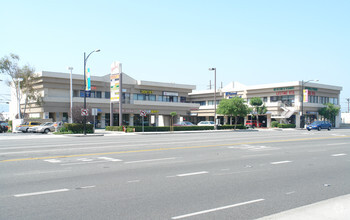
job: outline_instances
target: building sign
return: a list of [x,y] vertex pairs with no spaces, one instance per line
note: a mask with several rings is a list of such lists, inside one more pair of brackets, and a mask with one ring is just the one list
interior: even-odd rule
[[140,90],[140,93],[143,94],[153,94],[153,91],[151,90]]
[[306,87],[304,88],[310,91],[319,91],[317,90],[319,89],[315,88]]
[[229,99],[233,97],[237,96],[237,92],[225,92],[225,97]]
[[120,98],[120,91],[121,87],[120,80],[122,65],[122,64],[116,61],[114,62],[113,62],[111,66],[110,85],[110,98],[111,102],[119,102]]
[[295,94],[294,90],[292,91],[286,91],[276,92],[276,96],[290,95],[294,95]]
[[283,87],[279,88],[275,88],[272,90],[277,91],[281,91],[290,90],[294,90],[294,87]]
[[163,94],[165,96],[178,96],[178,93],[176,92],[168,92],[164,91]]
[[308,90],[306,89],[303,90],[303,95],[304,97],[303,98],[304,102],[308,102]]

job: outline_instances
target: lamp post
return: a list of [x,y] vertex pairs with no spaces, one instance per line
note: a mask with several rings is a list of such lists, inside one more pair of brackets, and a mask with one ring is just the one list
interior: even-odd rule
[[17,79],[13,79],[18,82],[17,89],[17,94],[18,110],[18,118],[21,119],[21,114],[20,99],[20,82],[23,81],[23,78],[15,78]]
[[72,112],[73,104],[73,99],[72,101],[73,97],[72,82],[72,73],[73,67],[68,67],[68,70],[70,70],[70,112],[69,123],[73,123],[73,116]]
[[[84,109],[86,109],[86,64],[89,57],[92,53],[96,52],[100,52],[100,49],[96,49],[98,50],[95,50],[89,53],[87,57],[85,51],[84,54]],[[83,125],[84,129],[84,135],[86,135],[86,117],[88,116],[84,115]]]
[[320,80],[315,79],[317,80],[309,80],[305,82],[302,79],[302,85],[301,90],[302,88],[301,95],[302,96],[301,103],[301,117],[300,124],[300,128],[303,128],[305,124],[304,117],[304,113],[303,115],[304,110],[303,110],[304,94],[304,85],[309,82],[314,81],[316,82]]
[[214,71],[214,129],[217,130],[217,122],[216,107],[216,68],[209,68],[209,71]]

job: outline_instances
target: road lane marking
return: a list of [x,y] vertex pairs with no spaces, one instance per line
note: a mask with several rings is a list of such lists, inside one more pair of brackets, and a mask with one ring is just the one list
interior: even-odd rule
[[336,154],[330,155],[334,157],[343,156],[348,155],[344,153],[340,153],[342,154]]
[[271,162],[270,164],[274,165],[279,164],[289,163],[293,161],[279,161],[277,162]]
[[290,195],[295,193],[295,191],[293,191],[285,193],[286,195]]
[[49,160],[44,160],[44,161],[52,163],[59,163],[63,161],[56,159],[47,159]]
[[86,162],[93,161],[93,159],[89,158],[79,158],[76,160]]
[[163,158],[157,159],[143,160],[135,161],[123,162],[126,164],[136,163],[149,162],[161,161],[166,160],[172,160],[177,158],[173,157],[171,158]]
[[244,205],[260,202],[266,200],[264,199],[256,199],[258,200],[253,200],[245,202],[235,204],[221,207],[216,208],[212,209],[205,210],[197,212],[187,214],[179,216],[173,217],[171,218],[174,219],[181,219],[193,216],[204,214],[208,213],[222,210],[227,209]]
[[350,143],[334,143],[332,144],[326,144],[329,146],[344,145],[346,145]]
[[81,162],[73,163],[59,164],[62,166],[77,165],[87,164],[100,163],[105,163],[108,161],[93,161],[89,162]]
[[90,186],[86,186],[75,188],[78,189],[87,189],[96,187],[96,185],[92,185]]
[[269,156],[273,154],[255,154],[253,155],[245,155],[240,157],[242,158],[257,157],[265,156]]
[[98,157],[96,158],[101,159],[114,162],[121,161],[123,160],[108,157]]
[[139,180],[129,180],[131,181],[127,181],[127,183],[136,183],[141,181]]
[[16,173],[12,175],[16,176],[29,175],[39,175],[44,174],[55,173],[62,172],[73,171],[69,169],[70,170],[61,170],[45,171],[33,171],[21,173]]
[[69,191],[69,189],[60,189],[56,190],[51,190],[47,191],[35,192],[31,193],[19,194],[14,195],[14,197],[20,197],[33,196],[47,194],[56,193]]
[[196,175],[206,174],[209,172],[205,171],[201,171],[199,172],[195,172],[191,173],[179,174],[175,176],[182,177]]
[[292,142],[301,141],[321,140],[330,139],[335,139],[347,137],[350,137],[350,135],[346,135],[348,136],[340,137],[327,137],[305,138],[293,139],[279,140],[259,141],[253,142],[235,143],[210,145],[200,146],[192,146],[180,147],[158,148],[149,149],[135,150],[123,151],[111,152],[93,153],[85,154],[65,155],[53,156],[43,157],[21,158],[10,159],[4,160],[0,160],[0,162],[8,162],[21,161],[38,160],[49,159],[66,158],[77,157],[98,156],[104,155],[121,154],[133,153],[150,152],[161,151],[172,150],[193,149],[207,148],[212,147],[223,147],[235,145],[253,144],[274,143]]

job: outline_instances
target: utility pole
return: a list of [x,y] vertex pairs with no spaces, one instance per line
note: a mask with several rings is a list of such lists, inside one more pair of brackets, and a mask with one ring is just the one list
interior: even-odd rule
[[347,100],[348,104],[348,114],[349,112],[349,108],[350,98],[345,99]]

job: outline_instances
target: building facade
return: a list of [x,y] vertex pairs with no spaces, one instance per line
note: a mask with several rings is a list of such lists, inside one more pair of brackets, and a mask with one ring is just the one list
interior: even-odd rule
[[[220,100],[236,96],[243,98],[248,103],[252,97],[260,97],[267,108],[266,114],[260,115],[258,120],[266,127],[270,127],[271,121],[277,121],[281,123],[294,123],[298,128],[301,124],[301,115],[304,115],[306,124],[319,119],[318,110],[324,107],[324,103],[330,103],[340,107],[339,98],[342,87],[316,83],[299,81],[251,86],[247,86],[237,82],[232,82],[216,91],[216,103],[214,103],[214,90],[194,91],[197,86],[191,85],[135,80],[123,72],[122,125],[142,125],[141,110],[147,113],[143,119],[145,126],[169,126],[171,119],[170,112],[177,112],[174,122],[186,120],[196,124],[201,121],[207,120],[214,121],[214,106],[219,104]],[[37,118],[68,122],[70,106],[70,74],[44,71],[38,73],[40,79],[33,85],[43,98],[42,105],[28,103],[26,109],[29,118]],[[86,98],[88,107],[96,109],[95,123],[97,127],[103,128],[111,124],[110,118],[113,118],[113,125],[119,125],[119,103],[110,104],[110,75],[104,76],[92,76],[90,97]],[[84,83],[82,75],[72,74],[73,108],[82,108],[84,99]],[[14,94],[10,106],[11,119],[18,113],[18,105]],[[233,119],[218,114],[219,124],[231,124]],[[341,119],[340,113],[336,118],[335,128],[340,126]],[[246,117],[238,122],[243,124],[250,117]],[[22,113],[25,107],[22,97],[21,104]],[[306,95],[302,91],[306,89]],[[109,117],[112,111],[113,117]]]
[[[315,120],[320,119],[318,112],[319,109],[323,108],[325,103],[331,103],[340,108],[339,99],[342,87],[308,82],[297,81],[293,82],[279,83],[250,86],[246,86],[242,84],[235,82],[230,83],[229,85],[217,91],[216,95],[218,104],[221,99],[237,96],[244,99],[248,105],[252,97],[260,97],[267,109],[267,113],[259,116],[259,120],[263,125],[263,127],[270,127],[271,121],[277,121],[281,123],[289,123],[296,124],[296,127],[300,127],[302,115],[305,117],[305,124],[309,124]],[[214,120],[214,107],[213,98],[214,90],[209,91],[195,92],[190,94],[190,99],[200,104],[199,109],[191,112],[193,117],[192,120],[198,119],[203,120]],[[222,124],[229,124],[230,120],[226,117],[218,115],[219,123]],[[335,121],[335,127],[339,127],[341,120],[340,112]],[[243,124],[249,118],[245,118]],[[307,94],[302,93],[304,89]]]
[[[145,125],[166,126],[170,126],[170,112],[177,112],[176,121],[182,120],[182,116],[187,116],[192,109],[197,109],[199,105],[188,101],[188,94],[197,87],[193,85],[189,85],[136,80],[123,73],[123,106],[122,110],[123,118],[123,125],[141,125],[142,119],[140,116],[140,110],[147,112],[143,120]],[[43,99],[42,104],[38,106],[33,103],[28,103],[26,109],[26,114],[30,118],[52,119],[54,121],[61,121],[68,122],[70,106],[70,74],[43,71],[38,73],[39,79],[34,86],[39,92]],[[96,76],[91,76],[91,91],[89,97],[86,98],[87,106],[91,109],[96,109],[95,123],[97,127],[103,128],[111,124],[110,121],[111,106],[110,101],[110,75],[100,77]],[[84,96],[84,83],[82,75],[72,74],[73,107],[83,108]],[[112,106],[113,118],[113,125],[119,125],[119,104],[115,102]],[[13,96],[10,105],[10,111],[13,119],[18,112],[18,104]],[[25,107],[24,102],[24,97],[21,98],[21,108],[23,113]]]

